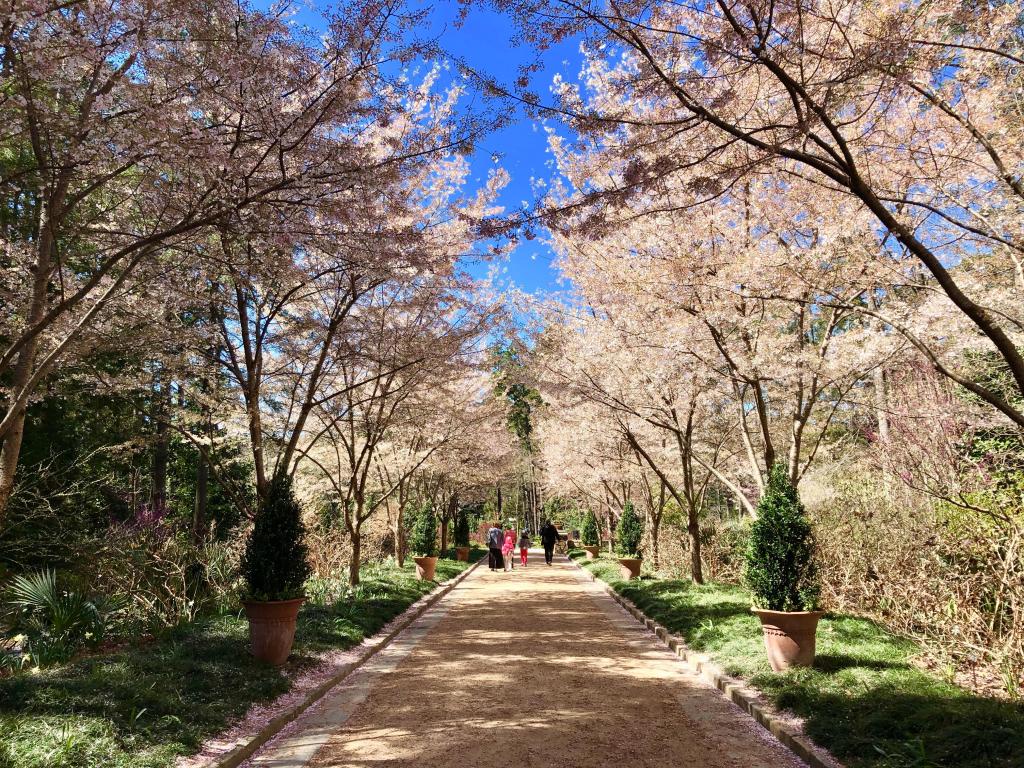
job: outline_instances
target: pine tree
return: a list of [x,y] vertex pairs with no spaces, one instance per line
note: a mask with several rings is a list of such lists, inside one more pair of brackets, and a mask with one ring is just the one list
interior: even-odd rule
[[627,502],[623,510],[616,533],[616,551],[619,556],[625,558],[634,558],[639,557],[639,551],[643,533],[643,528],[639,517],[636,513],[632,503]]
[[744,579],[753,596],[756,607],[769,610],[784,611],[812,610],[816,608],[820,592],[811,527],[794,486],[790,483],[785,465],[779,463],[771,468],[767,486],[758,506],[758,519],[753,523],[747,549]]
[[290,477],[278,476],[272,482],[266,498],[257,511],[253,529],[247,541],[241,565],[243,575],[248,587],[248,596],[252,599],[269,601],[290,599],[302,596],[304,584],[309,574],[304,526],[301,519],[301,509],[292,492]]

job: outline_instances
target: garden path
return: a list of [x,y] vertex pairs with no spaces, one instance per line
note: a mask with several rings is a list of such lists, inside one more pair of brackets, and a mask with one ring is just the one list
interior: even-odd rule
[[534,766],[672,766],[676,768],[798,768],[804,763],[702,681],[563,556],[547,568],[540,553],[532,551],[529,568],[491,573],[484,563],[384,649],[252,760],[259,768],[342,768],[420,766],[527,768]]

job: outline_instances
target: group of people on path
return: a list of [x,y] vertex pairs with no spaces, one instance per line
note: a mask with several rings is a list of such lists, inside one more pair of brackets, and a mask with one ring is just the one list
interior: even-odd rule
[[[488,563],[491,571],[502,570],[509,571],[514,569],[514,550],[518,546],[520,554],[521,566],[528,567],[528,551],[532,541],[525,529],[518,538],[518,543],[514,529],[509,528],[503,531],[499,523],[495,522],[488,530],[486,536],[488,548]],[[554,548],[558,540],[557,528],[549,521],[545,521],[539,532],[545,555],[546,564],[551,566]]]

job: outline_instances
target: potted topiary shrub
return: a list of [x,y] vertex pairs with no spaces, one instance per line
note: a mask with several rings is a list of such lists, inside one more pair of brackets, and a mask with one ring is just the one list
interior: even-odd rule
[[586,553],[588,559],[596,559],[600,550],[600,533],[597,520],[593,511],[588,511],[582,527],[581,534],[582,547]]
[[466,510],[460,509],[456,516],[454,528],[454,540],[457,561],[468,562],[470,549],[470,535],[468,514]]
[[309,573],[306,556],[305,531],[301,518],[301,509],[292,492],[290,477],[278,476],[272,480],[266,497],[257,510],[252,531],[247,541],[241,565],[247,588],[242,601],[250,626],[250,646],[253,656],[276,666],[284,665],[293,645],[298,611],[304,600],[303,587]]
[[625,506],[616,531],[616,552],[619,556],[620,571],[623,579],[628,580],[638,578],[640,573],[641,564],[640,547],[643,531],[642,524],[632,504],[628,501]]
[[770,664],[774,671],[781,671],[793,666],[811,666],[814,661],[817,625],[822,612],[817,610],[820,591],[811,527],[796,490],[790,482],[784,464],[777,464],[771,468],[767,486],[758,505],[758,516],[751,528],[746,555],[744,579],[752,594],[754,605],[751,610],[761,619],[765,644]]
[[434,581],[437,558],[437,521],[431,502],[426,502],[419,511],[413,526],[409,543],[416,567],[417,577],[421,580]]

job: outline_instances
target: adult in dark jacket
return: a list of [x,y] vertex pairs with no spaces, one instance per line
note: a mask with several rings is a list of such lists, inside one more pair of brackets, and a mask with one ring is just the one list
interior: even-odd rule
[[504,538],[504,533],[500,526],[497,522],[492,524],[491,528],[487,531],[487,538],[489,567],[491,571],[500,570],[504,569],[504,564],[502,552],[502,546]]
[[552,562],[554,548],[558,540],[558,533],[556,528],[550,521],[546,521],[540,530],[540,537],[544,550],[546,563],[550,566]]

